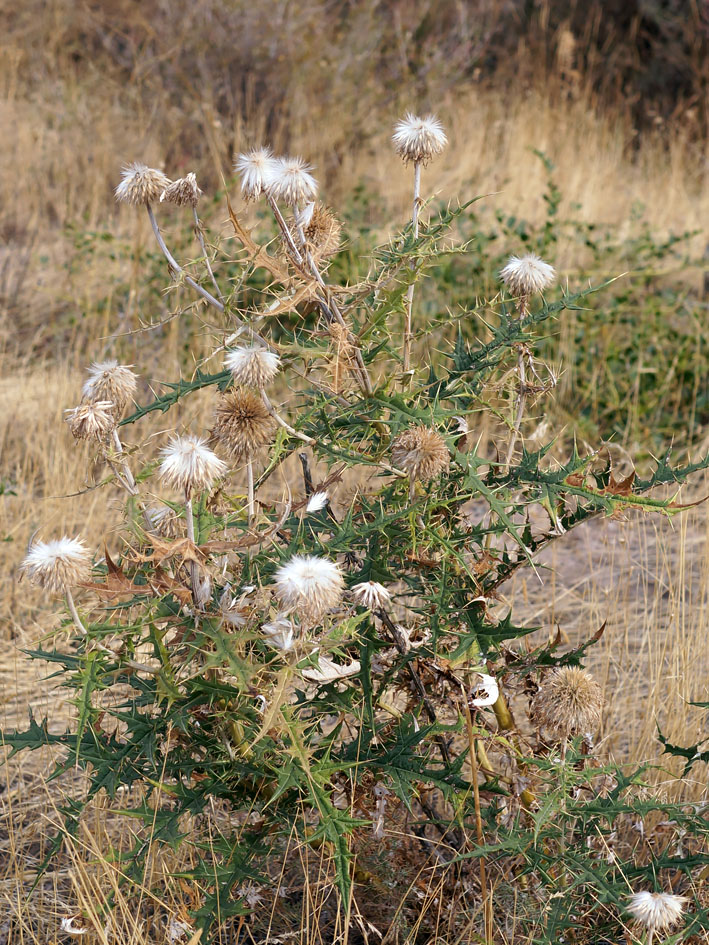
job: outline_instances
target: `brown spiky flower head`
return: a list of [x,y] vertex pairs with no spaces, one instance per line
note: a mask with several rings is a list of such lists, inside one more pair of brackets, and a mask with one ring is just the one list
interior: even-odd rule
[[633,894],[630,898],[627,910],[631,915],[653,935],[656,930],[667,931],[676,926],[681,920],[684,910],[684,906],[687,901],[686,897],[665,893],[641,891]]
[[305,238],[305,247],[310,254],[317,267],[321,268],[340,248],[342,225],[332,210],[321,203],[309,203],[303,212],[296,214],[296,220],[289,225],[294,241],[300,239],[296,228],[300,227]]
[[420,118],[409,111],[405,116],[396,123],[392,138],[395,150],[405,163],[412,162],[426,164],[444,149],[448,140],[442,125],[438,118],[433,113]]
[[206,444],[205,439],[192,435],[172,437],[168,445],[161,450],[162,461],[159,468],[159,474],[165,483],[184,492],[188,496],[194,492],[209,489],[215,480],[226,473],[227,466]]
[[164,189],[160,196],[160,202],[166,201],[179,206],[185,206],[196,207],[203,190],[198,187],[195,172],[190,172],[185,177],[177,179]]
[[101,401],[111,403],[114,417],[118,420],[135,393],[137,385],[137,377],[128,365],[120,365],[114,360],[93,363],[88,370],[89,376],[82,388],[82,395],[84,402],[93,403]]
[[122,179],[115,191],[116,200],[138,206],[150,204],[159,201],[161,195],[171,183],[170,179],[161,171],[138,162],[125,166],[122,170]]
[[211,435],[217,440],[228,455],[235,459],[245,458],[250,460],[258,450],[271,442],[275,426],[274,421],[259,396],[248,389],[238,388],[229,391],[221,397],[215,412],[215,421]]
[[111,434],[116,426],[113,403],[109,401],[97,401],[82,404],[66,411],[65,420],[68,424],[72,434],[77,439],[89,439],[93,438],[100,440]]
[[591,674],[578,667],[567,666],[558,668],[552,671],[543,679],[541,687],[531,705],[533,719],[540,725],[561,738],[592,732],[599,724],[603,701],[602,690]]
[[277,353],[273,352],[262,346],[236,347],[227,353],[224,363],[225,367],[232,373],[235,383],[261,390],[274,379],[280,368],[280,359]]
[[89,580],[91,568],[91,557],[88,549],[81,539],[65,537],[47,542],[37,541],[32,544],[20,567],[20,572],[26,574],[31,582],[51,592],[60,592]]
[[448,468],[450,457],[449,451],[444,439],[435,429],[419,424],[402,432],[392,441],[391,450],[393,464],[407,472],[412,483],[417,479],[427,481],[434,478]]
[[322,557],[313,555],[295,555],[277,570],[274,579],[276,587],[276,594],[283,607],[289,611],[294,611],[307,623],[315,623],[330,610],[337,606],[341,599],[344,587],[344,580],[339,567],[336,563]]

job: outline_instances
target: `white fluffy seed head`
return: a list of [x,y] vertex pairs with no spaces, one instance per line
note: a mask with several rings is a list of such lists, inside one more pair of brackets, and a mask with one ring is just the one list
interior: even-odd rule
[[275,200],[281,200],[292,207],[312,200],[316,197],[318,188],[317,181],[309,172],[313,169],[300,157],[275,158],[272,166],[269,178],[266,182],[265,189],[268,195]]
[[265,192],[267,185],[273,174],[275,160],[269,147],[261,147],[238,155],[234,165],[235,171],[240,175],[242,196],[247,200],[256,200]]
[[32,544],[20,568],[21,573],[26,574],[31,582],[52,592],[59,592],[88,580],[90,576],[91,566],[91,557],[88,549],[81,539],[64,537],[46,542],[38,541]]
[[115,359],[103,362],[94,362],[88,369],[89,376],[82,388],[83,401],[93,403],[100,401],[111,402],[113,406],[113,415],[118,420],[135,393],[137,386],[137,377],[128,365],[119,365]]
[[344,586],[343,576],[337,564],[327,559],[312,555],[296,555],[277,570],[274,579],[277,597],[285,609],[295,611],[306,622],[315,623],[330,610],[337,606],[341,599]]
[[420,117],[409,112],[395,124],[392,140],[397,153],[405,163],[413,162],[426,164],[444,149],[448,140],[442,125],[438,118],[432,114]]
[[109,401],[97,401],[79,405],[66,411],[65,420],[68,424],[72,434],[77,439],[89,439],[93,438],[100,440],[109,435],[116,427],[116,421],[114,415],[114,404]]
[[370,610],[378,609],[387,605],[391,600],[391,595],[385,586],[377,582],[368,581],[356,584],[351,589],[352,595],[355,603]]
[[281,363],[278,354],[262,347],[238,347],[231,350],[227,353],[224,363],[225,367],[231,372],[236,383],[240,385],[262,389],[273,380],[280,368]]
[[633,894],[630,898],[627,910],[636,920],[650,930],[667,930],[678,924],[681,919],[687,898],[672,894],[642,891]]
[[164,190],[170,186],[171,180],[161,171],[138,162],[125,166],[122,170],[122,179],[115,191],[116,200],[134,205],[145,205],[153,203],[159,200]]
[[226,472],[227,466],[212,450],[207,447],[205,439],[192,435],[174,436],[166,447],[161,450],[162,461],[159,468],[159,473],[164,482],[174,488],[183,490],[186,494],[210,488],[214,480]]
[[527,297],[543,291],[554,283],[556,277],[556,273],[553,267],[534,254],[527,254],[520,257],[514,255],[510,257],[507,263],[500,272],[500,278],[511,293],[516,296]]

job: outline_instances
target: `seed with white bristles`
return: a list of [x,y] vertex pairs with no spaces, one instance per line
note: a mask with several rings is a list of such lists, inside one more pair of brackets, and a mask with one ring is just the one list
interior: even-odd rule
[[328,492],[316,492],[312,494],[306,506],[306,513],[314,513],[322,510],[327,507],[329,501]]
[[173,437],[167,446],[161,450],[162,461],[159,468],[159,474],[167,484],[188,494],[210,488],[216,478],[227,472],[227,466],[212,450],[207,447],[205,439],[191,435]]
[[38,541],[32,544],[20,567],[20,572],[26,574],[31,582],[49,591],[58,592],[89,580],[91,568],[91,557],[88,549],[81,539],[65,537],[47,542]]
[[392,138],[395,149],[404,162],[410,162],[426,164],[443,150],[448,140],[442,125],[438,118],[433,113],[420,118],[409,111],[405,116],[396,123]]
[[527,297],[543,291],[554,283],[556,277],[556,273],[553,267],[534,254],[528,254],[520,257],[512,255],[507,263],[500,272],[500,278],[512,294],[516,296]]
[[318,185],[314,177],[309,173],[312,168],[301,157],[287,157],[275,159],[264,188],[269,197],[275,200],[281,200],[292,207],[313,200],[317,194]]
[[163,192],[171,183],[170,179],[160,170],[149,167],[142,163],[138,162],[125,166],[122,170],[122,179],[115,191],[116,200],[134,205],[148,205],[159,200]]
[[665,893],[641,891],[633,894],[626,909],[635,919],[653,933],[657,930],[668,930],[677,925],[681,919],[684,911],[684,906],[687,901],[686,897]]
[[252,347],[238,347],[229,351],[225,358],[224,365],[232,374],[237,384],[262,389],[275,377],[280,368],[280,359],[277,353],[271,351],[264,347],[256,346]]
[[355,585],[351,588],[352,595],[355,603],[364,607],[370,610],[379,609],[387,605],[391,600],[391,595],[385,586],[377,582],[368,581],[359,583]]
[[273,174],[275,161],[271,149],[267,147],[261,147],[238,155],[233,167],[241,177],[241,186],[242,196],[247,200],[255,200],[264,193],[267,185]]
[[277,570],[274,579],[277,596],[284,608],[295,611],[307,621],[315,622],[340,603],[344,586],[343,576],[337,564],[322,557],[311,555],[296,555]]

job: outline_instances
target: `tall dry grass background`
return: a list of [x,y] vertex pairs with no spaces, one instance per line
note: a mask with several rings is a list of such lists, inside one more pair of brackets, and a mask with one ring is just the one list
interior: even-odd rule
[[[139,326],[169,316],[169,300],[144,296],[140,254],[150,250],[147,222],[115,206],[112,194],[122,162],[138,159],[168,167],[174,175],[194,169],[206,192],[232,180],[231,153],[263,138],[313,160],[330,203],[340,205],[356,181],[370,194],[365,223],[383,236],[408,213],[409,183],[389,145],[391,123],[404,105],[436,106],[452,143],[436,168],[435,188],[440,199],[483,193],[489,206],[537,222],[544,218],[545,169],[530,151],[540,149],[554,162],[566,214],[590,222],[616,225],[622,237],[633,237],[642,218],[656,235],[697,230],[691,245],[700,254],[709,215],[708,147],[689,124],[638,131],[627,111],[604,106],[574,61],[574,50],[562,28],[547,35],[548,70],[536,78],[527,68],[458,82],[434,60],[428,82],[418,74],[412,88],[377,74],[383,58],[406,60],[413,43],[404,5],[396,6],[401,46],[382,50],[381,22],[366,3],[343,38],[325,3],[208,4],[148,6],[130,3],[86,4],[54,0],[4,8],[0,57],[0,474],[6,493],[0,497],[1,728],[23,724],[29,707],[59,727],[72,709],[63,693],[21,654],[56,619],[40,596],[14,577],[32,532],[85,534],[90,544],[112,546],[116,495],[86,488],[87,447],[75,444],[63,427],[63,409],[75,403],[88,360],[119,354],[147,377],[173,377],[190,356],[199,357],[199,338],[187,340],[175,320],[146,333]],[[634,761],[658,757],[657,722],[673,742],[700,740],[705,714],[686,703],[707,698],[709,590],[709,507],[705,503],[675,522],[597,520],[583,527],[561,553],[550,553],[543,583],[530,575],[508,587],[518,617],[548,636],[558,625],[573,645],[581,642],[606,620],[609,626],[587,663],[615,696],[607,707],[601,732],[616,759]],[[44,849],[38,837],[54,820],[55,788],[44,783],[50,760],[33,756],[6,765],[0,801],[0,914],[0,941],[41,941],[53,918],[91,907],[95,867],[106,853],[100,816],[94,834],[78,838],[73,859],[43,882],[40,896],[28,908],[24,898]],[[214,37],[219,59],[230,42],[268,63],[260,74],[218,75],[209,47]],[[109,228],[130,251],[80,259],[75,235]],[[578,241],[557,246],[556,266],[571,280],[582,263]],[[701,298],[703,271],[686,270],[687,288]],[[187,72],[179,61],[187,38],[197,32],[201,46],[192,41]],[[687,797],[705,798],[704,783],[686,783]],[[703,300],[700,307],[699,330],[709,328]],[[217,213],[208,221],[218,232],[222,221]],[[136,941],[148,933],[134,922]],[[111,291],[117,284],[130,286],[129,293]],[[709,430],[697,437],[709,446]]]

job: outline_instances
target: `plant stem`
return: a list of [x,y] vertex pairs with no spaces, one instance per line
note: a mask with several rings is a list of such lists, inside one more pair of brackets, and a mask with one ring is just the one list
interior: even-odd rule
[[315,440],[311,437],[298,431],[289,424],[277,413],[265,391],[262,388],[261,393],[262,400],[269,413],[277,423],[291,435],[301,440],[309,445],[315,445]]
[[[477,740],[474,733],[471,714],[466,689],[462,687],[462,702],[464,710],[469,747],[469,754],[475,815],[476,837],[478,846],[482,847],[484,843],[478,777],[478,762],[476,746]],[[485,943],[492,942],[492,902],[488,891],[486,871],[486,857],[479,856],[481,894],[483,906],[485,933]]]
[[132,473],[127,463],[122,459],[124,452],[120,438],[116,428],[112,432],[112,439],[116,452],[121,459],[120,464],[123,475],[116,474],[121,482],[129,493],[134,496],[138,494],[138,490]]
[[[403,371],[405,375],[410,369],[411,344],[412,340],[412,319],[414,288],[414,281],[407,288],[403,356]],[[417,161],[414,165],[414,185],[412,217],[412,229],[414,239],[418,239],[419,231],[420,194],[421,176],[421,162]],[[411,268],[415,269],[415,263],[412,259]]]
[[255,518],[254,478],[253,465],[252,460],[250,457],[247,462],[247,479],[248,501],[248,520],[250,526]]
[[[186,523],[187,537],[192,544],[196,546],[195,535],[192,499],[190,493],[186,493],[185,500]],[[197,590],[199,578],[198,567],[196,561],[190,561],[190,570],[193,600],[197,604]]]
[[509,469],[524,414],[527,391],[526,384],[525,355],[524,347],[521,344],[518,348],[518,359],[517,370],[519,378],[519,390],[517,400],[517,408],[511,437],[505,462],[506,469]]
[[214,275],[204,239],[202,229],[197,212],[196,207],[192,207],[195,226],[194,229],[202,250],[206,267],[217,295],[221,301],[223,298],[218,284]]
[[[108,647],[100,641],[94,641],[98,649],[118,660],[122,660],[125,665],[135,670],[139,671],[146,672],[152,675],[157,675],[159,670],[148,665],[124,658],[117,652]],[[78,613],[72,593],[68,586],[65,590],[65,597],[67,605],[73,620],[77,628],[84,637],[88,637],[88,631]]]

